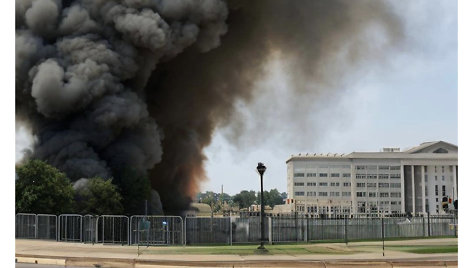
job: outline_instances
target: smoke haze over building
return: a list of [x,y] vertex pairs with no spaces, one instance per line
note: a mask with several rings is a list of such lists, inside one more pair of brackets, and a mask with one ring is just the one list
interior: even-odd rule
[[[29,157],[42,159],[64,171],[73,180],[95,176],[111,178],[125,166],[148,175],[154,189],[159,192],[165,212],[174,213],[185,209],[205,176],[203,149],[211,143],[212,135],[217,127],[229,126],[236,140],[242,124],[238,121],[235,103],[240,102],[251,102],[255,95],[255,84],[266,72],[265,66],[275,57],[282,59],[289,68],[290,86],[300,99],[310,98],[315,105],[317,94],[336,91],[343,75],[360,62],[380,59],[392,48],[400,45],[403,38],[402,24],[385,1],[293,1],[145,0],[100,1],[96,0],[71,1],[45,0],[24,1],[16,0],[16,117],[18,122],[28,128],[36,139]],[[266,119],[254,117],[255,121]]]

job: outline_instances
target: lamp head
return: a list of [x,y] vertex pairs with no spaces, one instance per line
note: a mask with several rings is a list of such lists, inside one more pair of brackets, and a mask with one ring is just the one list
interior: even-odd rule
[[266,168],[264,164],[260,162],[259,161],[257,168],[257,170],[261,176],[263,175],[266,170]]

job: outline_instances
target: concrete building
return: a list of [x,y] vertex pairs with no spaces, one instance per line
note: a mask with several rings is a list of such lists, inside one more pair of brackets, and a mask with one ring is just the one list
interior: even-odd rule
[[404,151],[397,148],[385,148],[380,152],[353,152],[349,154],[311,154],[292,156],[287,160],[287,189],[288,193],[287,204],[299,213],[306,214],[316,217],[320,216],[335,217],[339,216],[360,215],[403,214],[407,213],[416,214],[430,213],[432,215],[445,213],[441,207],[442,198],[446,196],[454,200],[458,199],[458,146],[438,140],[437,142],[425,142],[420,145]]

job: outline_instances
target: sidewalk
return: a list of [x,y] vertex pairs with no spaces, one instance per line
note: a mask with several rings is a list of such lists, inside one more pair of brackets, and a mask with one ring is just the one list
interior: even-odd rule
[[[349,254],[279,254],[269,255],[211,254],[168,254],[169,247],[141,247],[138,255],[138,246],[126,246],[74,243],[33,240],[23,240],[17,239],[15,246],[15,255],[18,262],[71,266],[102,267],[217,267],[435,267],[457,267],[457,253],[418,254],[385,249],[385,258],[382,254],[381,242],[357,242],[351,243],[347,246],[341,243],[334,243],[316,244],[329,249],[356,250]],[[453,238],[445,239],[426,239],[398,241],[387,241],[385,246],[443,245],[441,244],[457,245],[457,239]],[[205,248],[193,246],[191,248]]]

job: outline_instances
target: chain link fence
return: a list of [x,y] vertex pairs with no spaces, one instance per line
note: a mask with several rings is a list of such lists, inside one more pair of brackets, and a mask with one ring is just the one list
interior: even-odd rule
[[[26,239],[45,239],[70,242],[134,245],[185,245],[224,244],[231,245],[239,243],[260,243],[260,217],[187,217],[183,219],[177,216],[153,216],[137,215],[129,217],[121,215],[91,215],[65,214],[59,215],[18,213],[16,217],[15,237]],[[385,238],[420,237],[457,236],[457,217],[446,215],[447,216],[364,218],[347,218],[341,219],[298,217],[265,217],[265,227],[264,240],[271,243],[321,241],[326,240],[337,240],[346,241],[370,239],[382,239],[382,228]]]

